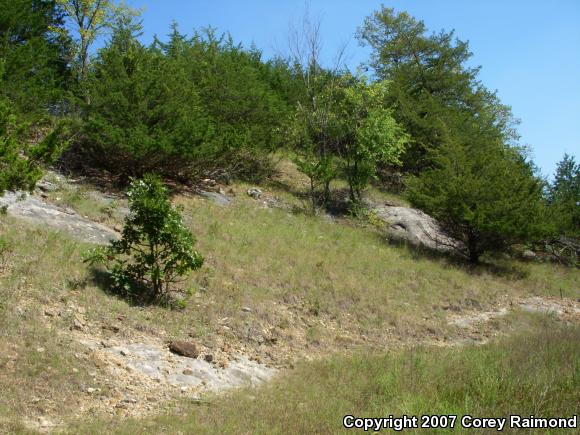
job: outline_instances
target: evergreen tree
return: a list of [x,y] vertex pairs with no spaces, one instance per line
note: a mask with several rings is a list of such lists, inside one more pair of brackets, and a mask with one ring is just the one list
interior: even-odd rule
[[77,81],[81,88],[84,97],[87,103],[90,99],[84,83],[88,77],[89,67],[89,51],[91,46],[97,38],[114,27],[117,22],[124,19],[132,20],[140,15],[140,11],[130,8],[123,2],[116,2],[112,0],[56,0],[52,2],[57,4],[66,18],[74,36],[75,68],[77,75]]
[[542,188],[541,180],[534,176],[532,166],[527,163],[519,150],[497,143],[478,140],[474,134],[472,142],[462,143],[449,141],[430,154],[435,167],[427,169],[410,181],[408,195],[413,204],[429,213],[440,222],[450,235],[462,242],[465,248],[465,254],[471,263],[477,263],[481,255],[486,252],[499,251],[514,243],[532,241],[542,236],[544,230],[542,220],[543,213]]
[[211,155],[211,150],[203,147],[210,143],[214,127],[203,106],[198,92],[185,68],[157,51],[143,46],[135,37],[135,28],[124,23],[117,28],[106,48],[100,51],[93,65],[93,74],[87,83],[91,98],[91,104],[87,106],[87,118],[84,128],[86,139],[81,148],[81,152],[88,156],[91,162],[109,170],[126,180],[131,176],[139,177],[151,171],[176,177],[185,177],[198,156]]
[[574,156],[565,154],[557,166],[553,182],[549,189],[549,199],[551,220],[555,223],[558,232],[567,236],[580,237],[580,164],[576,162]]
[[172,206],[167,190],[158,177],[147,175],[141,180],[133,180],[128,192],[130,212],[126,219],[121,240],[112,241],[109,246],[94,249],[87,253],[87,261],[93,264],[98,263],[105,264],[117,291],[127,296],[135,297],[139,300],[147,300],[148,296],[159,301],[167,297],[172,285],[178,282],[191,271],[198,269],[203,265],[204,259],[194,248],[195,238],[182,222],[180,211]]
[[68,52],[69,42],[68,37],[61,32],[63,24],[63,13],[54,0],[0,0],[0,62],[2,66],[0,77],[0,93],[12,101],[16,110],[30,118],[34,115],[46,115],[48,109],[52,112],[63,108],[64,91],[68,80]]
[[[215,124],[212,161],[219,159],[224,168],[230,172],[238,174],[259,170],[259,162],[281,144],[281,124],[288,110],[286,102],[271,86],[265,74],[260,52],[256,49],[246,50],[227,35],[218,36],[212,28],[196,33],[190,38],[180,33],[174,24],[168,44],[156,43],[167,58],[185,73],[189,82],[195,85],[198,90],[201,103]],[[250,163],[258,161],[258,167]]]

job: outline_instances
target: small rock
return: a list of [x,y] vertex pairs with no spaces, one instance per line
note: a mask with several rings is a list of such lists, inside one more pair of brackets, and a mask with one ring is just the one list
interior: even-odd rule
[[120,327],[117,325],[111,324],[113,325],[103,325],[102,328],[103,330],[107,330],[111,331],[115,333],[117,333],[120,331]]
[[204,360],[209,363],[211,363],[214,359],[212,354],[207,354],[204,356]]
[[38,421],[41,428],[46,428],[53,427],[56,425],[43,417],[39,417]]
[[129,356],[129,352],[125,350],[120,350],[120,353],[121,355],[126,357]]
[[78,330],[82,330],[84,326],[84,325],[80,320],[75,318],[73,322],[73,325],[74,329]]
[[253,310],[249,307],[245,306],[240,309],[244,312],[250,312]]
[[78,373],[78,369],[76,368],[72,368],[72,372],[74,373]]
[[86,389],[86,392],[89,394],[91,394],[95,392],[97,390],[94,388],[90,387]]
[[44,311],[44,315],[48,317],[55,317],[56,315],[57,314],[53,311],[49,309],[47,309]]
[[529,250],[525,250],[522,254],[522,256],[524,259],[531,260],[536,258],[537,256],[533,251]]
[[37,188],[43,192],[50,192],[58,190],[58,186],[55,184],[49,181],[45,180],[39,180],[41,181],[37,182],[36,187]]
[[184,375],[189,376],[193,375],[193,370],[192,370],[188,368],[187,368],[182,371],[183,376]]
[[40,353],[46,352],[44,351],[47,350],[43,347],[39,347],[35,350]]
[[169,346],[170,351],[179,355],[191,358],[197,358],[200,352],[199,351],[194,343],[183,341],[172,341]]
[[262,192],[259,188],[253,187],[249,189],[248,188],[247,194],[254,199],[260,199],[261,195],[262,197]]

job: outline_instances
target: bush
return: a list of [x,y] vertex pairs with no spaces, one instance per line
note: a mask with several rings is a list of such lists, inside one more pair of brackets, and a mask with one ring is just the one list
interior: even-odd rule
[[54,128],[40,141],[34,143],[26,136],[30,134],[30,125],[18,121],[14,113],[14,108],[12,103],[0,96],[0,196],[7,190],[14,190],[19,189],[32,190],[38,180],[42,175],[42,165],[53,162],[67,143],[63,138],[66,132],[66,124],[62,122]]
[[143,299],[149,296],[157,300],[167,296],[170,286],[176,283],[190,271],[201,268],[204,259],[193,247],[195,239],[183,224],[179,211],[172,206],[165,188],[158,177],[147,175],[141,180],[133,180],[128,193],[130,209],[130,215],[126,218],[121,240],[114,241],[107,247],[95,249],[89,252],[87,259],[91,264],[100,263],[104,264],[113,282],[116,290],[127,296],[138,296]]

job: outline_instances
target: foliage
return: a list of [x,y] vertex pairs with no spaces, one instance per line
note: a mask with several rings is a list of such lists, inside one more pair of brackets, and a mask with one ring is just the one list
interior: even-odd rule
[[307,84],[303,96],[296,103],[294,112],[290,117],[286,126],[287,132],[287,143],[296,151],[297,155],[295,159],[298,169],[310,179],[310,194],[313,210],[316,208],[318,188],[323,187],[322,202],[323,206],[328,201],[330,192],[330,184],[338,175],[337,161],[332,151],[336,138],[332,136],[332,126],[337,120],[337,114],[335,110],[337,77],[314,66],[307,67],[308,71],[304,71],[303,66],[297,66],[298,73]]
[[[89,66],[89,51],[90,47],[100,35],[109,29],[120,19],[124,17],[133,18],[139,16],[140,11],[132,9],[127,6],[123,3],[118,4],[113,0],[56,0],[56,4],[62,9],[74,34],[77,77],[79,83],[83,82],[87,79]],[[62,33],[63,29],[58,29]]]
[[[311,16],[307,9],[300,23],[291,23],[289,35],[289,46],[291,54],[288,64],[294,78],[291,104],[295,110],[286,126],[287,133],[287,143],[299,155],[296,159],[297,166],[310,180],[310,195],[314,212],[317,204],[317,196],[320,196],[322,205],[326,205],[330,196],[330,184],[338,174],[335,149],[333,152],[336,138],[332,135],[337,119],[336,105],[337,93],[343,68],[341,64],[342,52],[338,52],[334,66],[330,68],[323,68],[321,57],[322,43],[320,19]],[[317,190],[320,186],[324,186],[322,195],[318,195]]]
[[429,213],[443,225],[450,235],[463,242],[470,262],[476,263],[484,252],[501,250],[514,243],[532,240],[540,236],[544,230],[541,220],[543,214],[542,183],[533,173],[531,166],[525,160],[520,150],[492,142],[478,141],[474,135],[471,142],[463,143],[450,142],[443,145],[431,157],[435,163],[435,167],[424,171],[409,182],[409,198],[413,204]]
[[63,25],[63,14],[55,1],[37,0],[0,0],[0,63],[0,94],[10,99],[19,113],[31,119],[37,115],[46,115],[47,111],[53,112],[58,111],[65,97],[65,90],[69,79],[68,66],[69,39],[66,34],[57,32]]
[[399,157],[405,149],[409,137],[393,118],[389,109],[385,108],[385,100],[388,93],[388,83],[380,81],[368,85],[364,79],[357,79],[351,84],[342,88],[342,97],[339,101],[338,117],[340,124],[339,128],[342,138],[338,142],[338,154],[342,157],[344,172],[350,188],[351,201],[356,202],[361,202],[361,192],[376,175],[378,164],[400,165]]
[[550,218],[555,224],[558,234],[580,238],[580,163],[576,163],[574,156],[565,154],[557,166],[553,182],[549,187],[548,197]]
[[0,196],[7,190],[23,189],[32,190],[42,174],[41,165],[54,161],[58,156],[66,144],[63,138],[66,129],[65,124],[61,123],[37,143],[31,143],[31,139],[27,135],[29,131],[29,123],[19,123],[13,112],[13,106],[5,100],[0,98]]
[[126,295],[143,297],[152,291],[152,296],[158,299],[166,296],[171,287],[190,271],[198,269],[202,266],[204,259],[193,247],[195,239],[183,223],[179,211],[173,207],[167,193],[159,178],[148,175],[144,179],[133,181],[128,192],[130,211],[130,215],[126,218],[121,240],[111,242],[110,246],[89,251],[87,259],[91,264],[104,263],[113,280],[116,289]]
[[[197,88],[200,103],[211,119],[214,127],[211,139],[206,142],[208,146],[208,156],[202,161],[206,167],[218,163],[227,171],[234,175],[252,175],[247,173],[256,169],[254,163],[265,160],[268,153],[276,149],[282,141],[280,128],[288,110],[286,102],[273,88],[271,66],[262,62],[260,51],[254,48],[246,49],[239,44],[235,44],[230,35],[219,35],[211,28],[196,32],[191,38],[181,34],[174,23],[168,44],[157,41],[153,47],[161,51],[168,62],[184,73],[186,85]],[[279,70],[283,67],[278,65]]]
[[416,19],[405,12],[396,13],[393,8],[383,7],[365,20],[365,24],[358,31],[359,42],[373,49],[369,64],[380,79],[389,79],[390,83],[389,103],[394,107],[394,117],[411,134],[411,142],[403,158],[405,169],[415,172],[430,165],[428,150],[441,146],[456,129],[458,116],[473,115],[494,108],[492,121],[507,142],[515,139],[514,120],[508,107],[500,104],[495,94],[485,89],[477,79],[479,68],[466,66],[472,55],[467,42],[455,38],[454,32],[428,33],[424,22]]
[[125,179],[152,171],[183,181],[215,174],[219,168],[231,175],[250,175],[266,165],[268,153],[279,143],[277,126],[284,118],[285,102],[270,89],[268,82],[261,75],[259,53],[250,52],[234,45],[231,39],[218,38],[210,31],[205,35],[197,34],[191,39],[179,33],[174,25],[168,44],[157,41],[149,48],[139,43],[134,34],[140,30],[122,22],[115,30],[110,41],[94,61],[88,84],[91,102],[87,107],[87,120],[84,127],[85,139],[76,149],[96,166],[107,169]]
[[212,137],[213,125],[201,103],[197,90],[191,83],[186,72],[180,66],[170,62],[160,53],[146,48],[136,40],[130,29],[123,26],[117,29],[107,47],[101,50],[93,66],[93,74],[88,84],[91,102],[87,109],[87,117],[84,127],[85,140],[79,150],[92,164],[109,170],[125,179],[131,177],[141,177],[146,173],[152,171],[177,178],[184,175],[191,166],[195,158],[210,157],[211,149],[203,148]]
[[302,156],[296,160],[299,169],[311,179],[311,193],[320,185],[328,185],[341,170],[349,185],[351,202],[360,202],[362,192],[372,178],[376,176],[377,167],[380,163],[395,165],[400,163],[399,158],[405,147],[409,137],[392,117],[390,110],[385,107],[385,101],[388,90],[387,82],[380,81],[368,84],[364,78],[355,78],[347,73],[329,82],[316,96],[316,110],[306,109],[303,105],[298,105],[289,137]]

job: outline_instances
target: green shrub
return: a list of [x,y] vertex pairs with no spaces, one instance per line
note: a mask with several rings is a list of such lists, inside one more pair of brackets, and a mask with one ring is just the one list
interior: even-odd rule
[[30,132],[30,125],[19,121],[14,113],[14,105],[5,98],[0,97],[0,196],[7,190],[21,189],[26,190],[32,190],[38,180],[42,175],[42,165],[54,161],[67,143],[63,139],[66,129],[65,123],[61,123],[49,132],[42,140],[35,144],[30,141],[27,136]]
[[134,180],[128,193],[130,209],[130,215],[126,218],[121,240],[114,241],[107,247],[94,249],[88,253],[87,259],[91,264],[100,263],[104,264],[112,280],[116,290],[126,295],[159,300],[167,296],[170,287],[192,270],[198,269],[202,266],[204,259],[193,247],[195,239],[183,223],[179,211],[172,206],[166,189],[158,177],[147,175],[141,180]]

